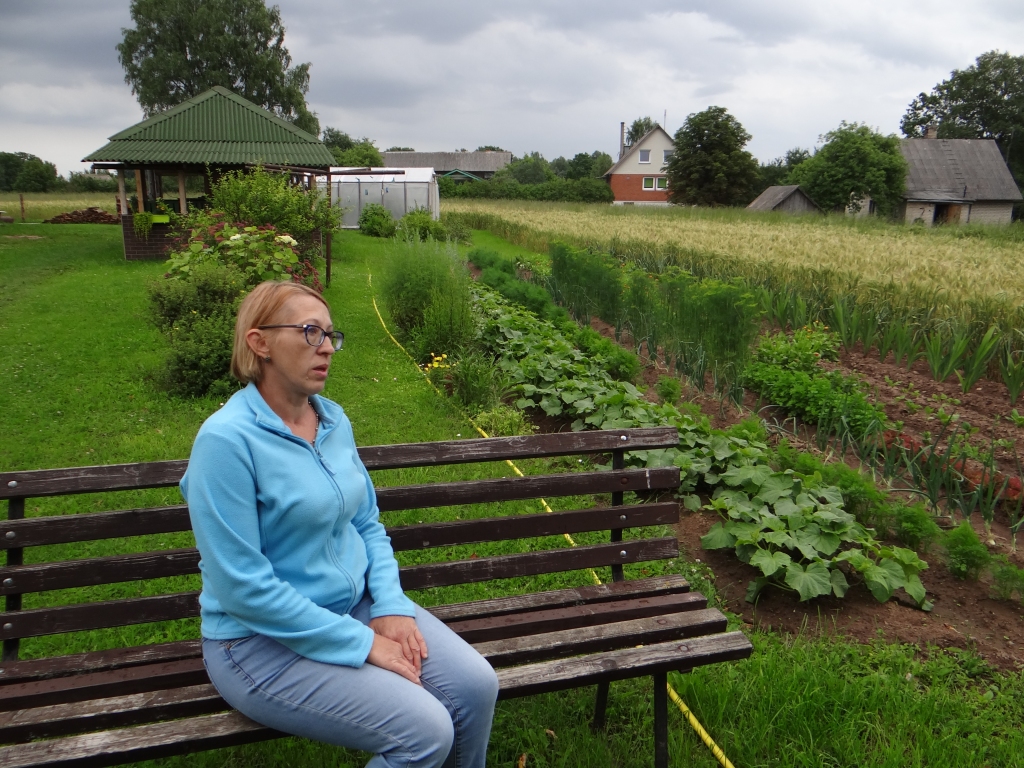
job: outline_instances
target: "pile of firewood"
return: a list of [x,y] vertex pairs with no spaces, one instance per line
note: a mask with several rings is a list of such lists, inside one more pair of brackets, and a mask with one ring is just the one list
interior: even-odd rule
[[49,224],[120,224],[121,220],[118,216],[110,214],[97,207],[91,207],[86,209],[60,214],[43,222]]

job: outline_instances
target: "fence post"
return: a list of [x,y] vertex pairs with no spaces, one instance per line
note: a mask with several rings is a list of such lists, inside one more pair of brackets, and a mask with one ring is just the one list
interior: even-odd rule
[[25,221],[25,211],[24,198],[23,194],[19,194],[21,222],[24,223]]

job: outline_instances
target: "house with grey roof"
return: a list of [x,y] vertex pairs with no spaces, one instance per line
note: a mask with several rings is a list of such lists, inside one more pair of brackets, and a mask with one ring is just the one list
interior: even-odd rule
[[387,151],[383,153],[384,165],[390,168],[433,168],[436,175],[440,177],[449,177],[456,181],[481,180],[490,178],[499,170],[512,162],[512,153],[501,151],[420,152],[412,151]]
[[908,223],[962,223],[1007,224],[1011,222],[1013,206],[1022,201],[1022,196],[995,141],[988,139],[938,139],[934,127],[929,126],[925,138],[901,140],[901,151],[908,164],[904,201],[897,216]]
[[820,213],[822,209],[797,185],[783,185],[781,186],[770,186],[765,190],[747,206],[747,210],[758,211],[775,211],[793,214]]

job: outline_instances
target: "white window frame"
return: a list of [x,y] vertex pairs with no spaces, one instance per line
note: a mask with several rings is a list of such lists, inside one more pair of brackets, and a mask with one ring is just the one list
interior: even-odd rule
[[667,191],[667,176],[660,176],[656,178],[655,185],[656,191]]
[[[645,176],[642,180],[642,191],[656,191],[656,181],[654,176]],[[648,186],[648,182],[650,182],[650,186]]]
[[[639,149],[638,152],[638,162],[642,164],[650,164],[651,162],[650,155],[651,157],[651,150],[647,149]],[[646,153],[647,159],[644,159],[644,153]]]

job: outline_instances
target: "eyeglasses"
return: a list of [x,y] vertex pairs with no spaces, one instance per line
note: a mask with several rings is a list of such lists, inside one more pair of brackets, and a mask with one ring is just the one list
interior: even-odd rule
[[305,340],[310,346],[319,347],[323,342],[325,338],[330,338],[333,349],[337,351],[342,349],[344,341],[344,334],[339,331],[326,331],[319,326],[307,324],[303,325],[295,324],[278,324],[274,325],[264,325],[256,327],[260,330],[279,328],[292,328],[303,329]]

